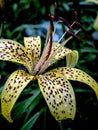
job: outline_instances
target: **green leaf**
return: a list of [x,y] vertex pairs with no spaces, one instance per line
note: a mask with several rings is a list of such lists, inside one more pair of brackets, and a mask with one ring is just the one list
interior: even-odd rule
[[42,108],[40,111],[35,114],[34,113],[34,117],[33,115],[28,122],[24,125],[23,126],[20,130],[30,130],[33,126],[41,114],[42,114],[43,110]]
[[24,120],[24,124],[26,122],[29,117],[30,114],[33,110],[39,103],[42,96],[41,92],[34,100],[35,101],[32,101],[28,108],[28,110],[26,116]]
[[[40,90],[38,88],[32,91],[34,92],[32,92],[33,94],[28,98],[24,100],[17,103],[14,108],[14,114],[13,112],[14,119],[19,118],[21,117],[23,113],[27,113],[27,115],[30,111],[31,112],[29,108],[31,105],[32,104],[33,104],[32,107],[32,111],[33,109],[36,105],[35,103],[34,105],[34,103],[36,99],[39,95],[40,94]],[[37,100],[36,103],[38,103]],[[24,94],[24,96],[25,96],[25,95]]]

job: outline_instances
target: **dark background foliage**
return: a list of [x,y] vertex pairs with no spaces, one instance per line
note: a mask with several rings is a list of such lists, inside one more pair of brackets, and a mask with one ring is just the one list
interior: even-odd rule
[[[93,24],[95,20],[97,13],[98,5],[91,3],[87,3],[82,0],[70,0],[72,1],[66,0],[28,0],[5,0],[3,4],[1,0],[0,2],[0,38],[4,38],[11,39],[15,40],[23,44],[23,36],[35,36],[40,35],[42,39],[42,45],[44,45],[46,34],[48,29],[46,24],[49,24],[49,20],[48,15],[49,13],[53,14],[54,6],[54,2],[57,2],[58,6],[57,13],[57,17],[60,16],[64,17],[71,25],[75,19],[74,11],[78,11],[78,18],[83,27],[85,28],[86,32],[82,31],[78,35],[83,39],[83,43],[75,38],[72,39],[66,46],[71,49],[75,49],[79,51],[79,61],[76,67],[86,72],[94,78],[98,83],[98,55],[97,57],[98,51],[98,32],[93,28]],[[51,115],[40,91],[36,80],[34,83],[30,83],[22,93],[19,98],[12,112],[12,116],[15,120],[13,124],[8,123],[3,117],[0,112],[0,130],[8,130],[6,129],[15,130],[40,130],[49,130],[47,129],[55,130],[53,129],[59,130],[61,129],[59,124]],[[86,129],[90,130],[94,129],[98,129],[98,102],[94,93],[91,88],[86,85],[82,83],[76,82],[71,82],[75,91],[77,107],[76,115],[73,121],[69,119],[61,122],[62,126],[64,130],[75,130]],[[15,63],[0,61],[0,72],[1,76],[0,83],[0,94],[3,86],[8,77],[13,71],[23,67],[20,65]],[[57,40],[61,35],[65,29],[64,25],[58,26],[54,41]],[[52,68],[61,66],[65,66],[65,59],[63,59],[54,64]]]

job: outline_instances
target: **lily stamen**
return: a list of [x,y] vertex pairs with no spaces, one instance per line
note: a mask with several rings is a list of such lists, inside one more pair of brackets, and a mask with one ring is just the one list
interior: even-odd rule
[[39,72],[40,70],[44,64],[48,59],[51,53],[52,47],[53,32],[54,28],[53,23],[54,18],[50,16],[51,17],[50,21],[49,32],[49,49],[47,53],[46,57],[44,61],[41,65],[39,69]]
[[66,19],[62,17],[59,17],[60,20],[64,22],[67,27],[71,30],[72,30],[72,27]]
[[[61,42],[63,38],[65,37],[66,34],[68,34],[69,30],[65,31],[64,33],[61,37],[57,42],[57,43],[52,45],[55,48],[56,45],[59,43],[60,43],[61,46],[56,47],[55,51],[50,53],[50,54],[47,60],[45,60],[44,64],[41,67],[38,73],[40,74],[40,73],[43,73],[49,66],[54,63],[55,60],[55,58],[58,52],[62,49],[62,47],[64,47],[66,43],[71,40],[73,37],[72,36],[76,37],[78,39],[80,40],[80,38],[78,36],[75,35],[80,31],[80,29],[75,32],[75,34],[72,35],[63,42]],[[74,22],[70,25],[71,27],[74,26],[75,22]],[[55,29],[54,30],[55,31]],[[49,35],[49,34],[48,34]],[[81,40],[82,41],[82,40]],[[60,42],[61,42],[61,43]]]
[[83,41],[83,39],[82,39],[78,36],[72,32],[71,31],[67,31],[67,35],[68,34],[72,36],[81,41]]

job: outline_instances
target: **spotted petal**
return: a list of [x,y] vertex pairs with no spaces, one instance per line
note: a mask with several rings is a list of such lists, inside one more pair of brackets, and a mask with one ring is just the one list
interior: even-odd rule
[[78,59],[78,51],[75,50],[70,53],[66,55],[66,66],[69,67],[75,67],[76,63],[77,65]]
[[68,48],[61,46],[61,45],[54,42],[53,45],[52,50],[50,56],[43,66],[42,67],[40,71],[41,72],[42,72],[47,68],[57,61],[58,60],[62,59],[63,58],[69,54],[72,53],[72,52],[73,51]]
[[40,56],[41,48],[41,40],[39,36],[37,37],[24,37],[24,42],[26,49],[30,56],[30,59],[32,59],[34,67],[35,67],[35,66],[39,60]]
[[40,75],[38,79],[38,81],[40,88],[47,103],[51,113],[57,121],[58,120],[64,120],[68,118],[69,118],[73,119],[75,115],[76,109],[75,97],[73,89],[71,85],[67,79],[62,76],[58,74],[56,74],[53,72],[48,72],[43,75]]
[[93,89],[98,99],[98,84],[93,78],[83,71],[75,68],[65,67],[60,67],[62,68],[57,68],[53,70],[52,71],[56,73],[59,73],[63,75],[69,80],[79,81],[88,85]]
[[63,58],[68,54],[72,52],[73,51],[68,48],[61,46],[60,44],[54,43],[54,45],[52,49],[52,53],[56,54],[55,55],[55,61],[54,62],[57,60],[59,60]]
[[33,80],[34,77],[27,73],[23,70],[18,70],[14,72],[13,72],[8,79],[5,84],[2,92],[1,99],[1,107],[3,116],[10,122],[14,122],[13,121],[11,118],[11,111],[16,101],[20,94],[26,86],[31,80]]
[[28,56],[27,56],[24,46],[23,46],[17,42],[12,40],[6,39],[1,39],[0,42],[0,60],[9,61],[11,61],[23,64],[30,72],[32,69],[32,63]]

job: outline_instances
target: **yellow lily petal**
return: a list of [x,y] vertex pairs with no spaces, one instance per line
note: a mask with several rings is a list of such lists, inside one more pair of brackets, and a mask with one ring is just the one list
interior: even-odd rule
[[92,2],[96,4],[98,4],[98,0],[86,0],[86,2]]
[[63,58],[67,55],[73,52],[72,51],[72,50],[69,49],[60,45],[61,44],[53,43],[52,51],[51,52],[50,56],[46,62],[45,62],[40,71],[40,72],[44,72],[44,70],[50,66],[58,60],[62,59]]
[[24,37],[24,43],[27,51],[31,57],[29,58],[33,60],[33,62],[34,68],[35,66],[38,62],[40,57],[41,47],[41,40],[39,36],[37,37]]
[[94,22],[94,29],[97,30],[98,30],[98,13]]
[[[93,26],[95,30],[98,30],[98,12],[95,20],[94,23],[94,25]],[[86,2],[90,2],[94,3],[98,5],[98,0],[86,0]]]
[[67,55],[66,56],[66,66],[69,67],[75,67],[76,63],[77,65],[78,59],[78,51],[75,50],[73,51]]
[[23,90],[30,81],[33,80],[34,76],[32,76],[24,71],[25,70],[18,70],[14,72],[13,72],[8,79],[5,84],[2,92],[1,99],[1,110],[3,115],[9,122],[13,122],[13,120],[11,118],[11,111],[17,99]]
[[39,75],[38,80],[39,85],[43,95],[47,103],[51,113],[57,121],[58,120],[64,120],[68,118],[74,119],[75,114],[76,110],[76,105],[74,92],[72,87],[68,80],[62,76],[51,71],[51,72],[48,73],[48,72],[43,75]]
[[28,56],[27,56],[24,46],[23,46],[17,42],[12,40],[6,39],[1,39],[0,42],[0,60],[9,61],[11,61],[23,64],[30,72],[32,69],[32,63]]
[[94,91],[98,99],[98,84],[93,78],[83,71],[75,68],[65,67],[59,67],[61,68],[57,68],[51,71],[53,71],[53,72],[62,74],[63,75],[69,80],[73,80],[82,82],[90,86]]
[[54,62],[63,58],[68,54],[72,52],[73,51],[68,48],[64,47],[59,44],[55,43],[55,46],[53,46],[52,51],[53,54],[54,52],[53,56],[55,53],[55,61]]

